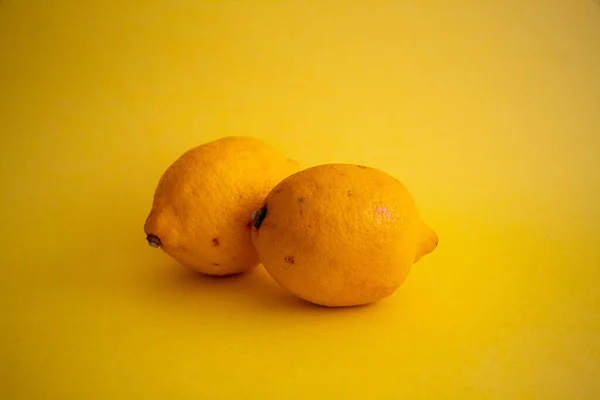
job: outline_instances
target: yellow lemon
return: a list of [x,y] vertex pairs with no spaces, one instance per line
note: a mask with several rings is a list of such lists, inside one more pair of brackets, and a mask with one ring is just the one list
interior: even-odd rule
[[252,211],[261,206],[265,197],[274,186],[284,178],[300,169],[298,163],[285,157],[269,145],[257,139],[246,137],[225,137],[188,150],[169,167],[162,176],[155,191],[151,210],[145,222],[144,228],[149,245],[159,247],[181,264],[205,274],[216,275],[226,275],[244,272],[254,267],[260,262],[251,240]]
[[346,164],[327,164],[306,169],[286,178],[270,192],[261,208],[254,213],[252,238],[266,271],[286,290],[307,301],[326,306],[352,306],[375,302],[395,292],[407,278],[413,264],[423,256],[434,250],[438,243],[438,236],[421,219],[413,198],[403,184],[393,177],[376,169]]

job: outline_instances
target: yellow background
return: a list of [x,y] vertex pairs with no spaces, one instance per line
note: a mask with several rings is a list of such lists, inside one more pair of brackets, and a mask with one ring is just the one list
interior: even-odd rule
[[[0,333],[0,396],[4,399],[184,399],[348,398],[353,399],[593,399],[600,393],[600,229],[600,5],[592,0],[504,1],[292,1],[268,2],[0,0],[0,254],[2,322]],[[142,228],[159,175],[187,148],[231,133],[261,137],[306,166],[329,162],[353,162],[380,168],[400,178],[411,190],[426,221],[439,233],[440,247],[416,265],[405,285],[393,296],[371,307],[331,310],[310,306],[288,296],[261,270],[233,279],[210,279],[192,275],[146,243]]]

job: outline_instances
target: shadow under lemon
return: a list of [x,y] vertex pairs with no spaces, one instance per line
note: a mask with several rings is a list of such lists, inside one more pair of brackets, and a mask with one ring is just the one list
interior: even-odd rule
[[289,310],[294,309],[313,308],[314,306],[283,291],[272,279],[261,266],[245,273],[221,277],[205,275],[180,265],[173,263],[169,265],[160,265],[154,275],[154,281],[152,287],[153,292],[160,296],[165,296],[183,303],[192,302],[199,305],[205,304],[209,305],[218,304],[222,306],[232,305],[236,307],[253,308],[257,306],[264,307],[285,309]]
[[202,274],[173,262],[154,266],[155,272],[150,274],[151,278],[151,288],[153,295],[168,302],[172,305],[178,305],[184,308],[192,304],[196,308],[216,306],[223,310],[231,308],[235,310],[280,312],[328,313],[333,313],[352,310],[357,311],[372,307],[378,303],[355,307],[344,307],[330,308],[316,305],[301,299],[284,290],[275,282],[261,265],[245,273],[221,277]]

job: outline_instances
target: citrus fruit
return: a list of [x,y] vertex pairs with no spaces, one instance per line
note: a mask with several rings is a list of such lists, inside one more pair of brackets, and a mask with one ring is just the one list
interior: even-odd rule
[[270,192],[261,208],[253,214],[253,243],[267,272],[286,290],[307,301],[326,306],[353,306],[375,302],[395,292],[407,278],[413,264],[438,245],[438,236],[422,220],[412,197],[403,184],[393,177],[377,169],[348,164],[326,164],[304,170],[287,177]]
[[300,169],[298,163],[287,158],[272,147],[258,139],[246,137],[225,137],[188,150],[164,171],[156,188],[150,212],[143,227],[150,245],[161,249],[184,266],[209,275],[226,275],[244,272],[258,265],[259,259],[251,241],[252,211],[260,206],[265,197],[274,186],[284,178]]

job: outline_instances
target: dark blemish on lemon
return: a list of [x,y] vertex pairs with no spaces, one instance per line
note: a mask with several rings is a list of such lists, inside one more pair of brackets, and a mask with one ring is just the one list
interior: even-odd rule
[[146,236],[146,239],[151,247],[156,248],[160,247],[162,243],[161,242],[160,238],[154,235],[150,234]]
[[303,203],[304,202],[304,198],[302,197],[300,197],[297,199],[298,203]]
[[267,215],[267,204],[265,204],[262,208],[257,211],[255,216],[254,223],[254,227],[258,230],[262,224]]
[[312,227],[309,223],[308,228],[312,228]]
[[367,167],[360,165],[358,165],[358,168],[364,169],[368,168]]
[[247,229],[251,229],[253,225],[253,222],[251,221],[249,221],[246,226]]
[[351,196],[351,192],[349,189],[347,192],[347,196]]
[[280,193],[282,191],[280,190],[282,189],[278,188],[274,190],[273,193],[276,194]]
[[305,215],[303,214],[303,210],[300,210],[300,216],[301,216]]
[[293,256],[288,256],[286,257],[285,258],[285,262],[288,264],[294,264],[295,262],[295,258],[294,260]]
[[219,238],[216,237],[212,239],[212,243],[215,247],[220,245],[220,241]]
[[217,263],[212,263],[213,266],[218,266],[221,264]]

